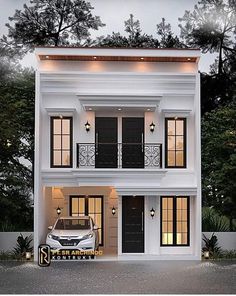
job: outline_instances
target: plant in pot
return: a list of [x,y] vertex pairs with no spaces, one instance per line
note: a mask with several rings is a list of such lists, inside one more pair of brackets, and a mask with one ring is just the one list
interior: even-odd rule
[[33,250],[32,244],[31,246],[33,240],[32,235],[28,236],[25,237],[25,239],[21,233],[19,237],[18,235],[16,247],[14,248],[13,252],[16,257],[20,259],[20,258],[24,258],[29,259],[31,258],[31,254]]
[[219,256],[221,252],[221,248],[218,244],[218,240],[216,234],[215,236],[214,232],[210,238],[207,238],[203,233],[203,240],[205,244],[205,245],[202,249],[205,259],[214,258]]

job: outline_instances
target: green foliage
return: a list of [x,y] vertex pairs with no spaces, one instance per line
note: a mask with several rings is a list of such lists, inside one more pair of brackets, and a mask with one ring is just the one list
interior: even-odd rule
[[230,220],[230,230],[233,230],[233,220],[236,216],[236,146],[236,133],[235,129],[236,123],[236,103],[233,102],[227,106],[218,108],[210,113],[206,113],[202,121],[202,164],[203,206],[213,207],[221,214],[227,216]]
[[200,0],[197,5],[194,6],[194,12],[186,11],[183,17],[178,19],[181,23],[179,26],[181,30],[181,37],[184,39],[185,43],[191,47],[199,47],[205,52],[218,53],[218,74],[221,74],[223,70],[224,57],[230,52],[236,51],[231,46],[235,40],[236,18],[236,8],[235,1],[229,0]]
[[208,208],[204,207],[202,210],[202,231],[205,232],[225,232],[230,231],[230,225],[229,220],[228,218],[224,216],[220,216],[213,208]]
[[25,257],[25,253],[27,252],[31,252],[33,251],[32,242],[33,240],[32,235],[28,236],[25,237],[25,239],[21,233],[20,235],[17,239],[17,243],[15,249],[14,247],[13,253],[17,256]]
[[[6,71],[2,71],[0,78],[0,110],[1,108],[0,119],[1,122],[0,129],[0,209],[1,213],[0,218],[0,229],[5,230],[32,230],[33,226],[33,211],[31,198],[33,186],[33,176],[32,169],[34,145],[34,72],[30,70],[23,70],[18,67],[15,70],[13,65],[9,63]],[[28,167],[22,163],[23,158],[29,162]]]
[[74,44],[76,45],[81,44],[83,40],[89,39],[90,34],[89,29],[98,30],[99,27],[104,26],[98,16],[93,16],[91,12],[93,8],[90,3],[83,0],[31,0],[30,2],[31,6],[24,4],[24,10],[16,10],[14,16],[8,19],[12,22],[6,25],[8,28],[8,35],[7,42],[15,47],[23,49],[25,53],[29,50],[33,50],[35,46],[42,46],[49,45],[56,46]]
[[218,258],[227,259],[236,259],[236,250],[224,250],[219,254]]
[[203,233],[203,240],[205,244],[205,245],[202,249],[203,252],[208,251],[210,256],[214,258],[214,257],[219,256],[219,255],[221,252],[221,247],[218,246],[218,240],[214,232],[210,238],[207,238]]

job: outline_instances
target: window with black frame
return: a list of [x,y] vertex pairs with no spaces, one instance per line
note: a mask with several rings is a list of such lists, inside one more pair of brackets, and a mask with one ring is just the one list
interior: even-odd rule
[[98,226],[99,238],[99,244],[103,246],[103,197],[101,196],[71,196],[70,199],[70,215],[73,216],[85,216],[83,215],[89,216],[93,219],[94,223]]
[[189,246],[189,238],[190,234],[189,229],[189,219],[190,215],[189,206],[189,197],[171,197],[161,197],[161,246]]
[[51,167],[72,167],[72,117],[51,117]]
[[177,118],[166,118],[165,125],[165,162],[166,168],[186,168],[186,118],[179,118],[175,117]]

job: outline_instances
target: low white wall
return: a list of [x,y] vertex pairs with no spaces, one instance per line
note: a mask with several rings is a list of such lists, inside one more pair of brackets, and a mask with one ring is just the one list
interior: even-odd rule
[[[215,236],[216,235],[218,239],[218,243],[220,247],[224,250],[236,250],[236,232],[214,232]],[[210,238],[213,232],[203,232],[204,235],[208,238]],[[204,242],[202,240],[202,246],[204,246]]]
[[[16,245],[18,236],[22,233],[22,234],[24,238],[32,234],[33,237],[33,232],[4,232],[0,232],[0,251],[12,251],[13,249]],[[32,247],[33,245],[33,240],[32,242]]]

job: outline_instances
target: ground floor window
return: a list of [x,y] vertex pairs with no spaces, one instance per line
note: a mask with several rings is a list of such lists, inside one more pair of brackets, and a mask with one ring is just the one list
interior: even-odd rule
[[98,228],[99,234],[99,244],[103,246],[103,197],[101,196],[71,196],[70,199],[70,215],[73,216],[81,216],[88,215],[92,217],[95,224],[98,225],[99,229]]
[[169,197],[161,197],[161,246],[189,246],[189,219],[190,215],[189,206],[189,197],[173,197],[167,196]]

